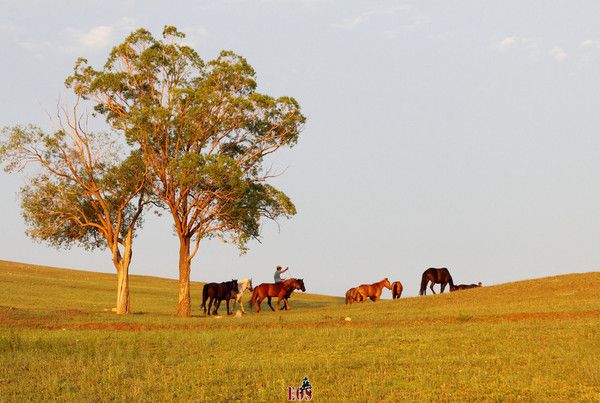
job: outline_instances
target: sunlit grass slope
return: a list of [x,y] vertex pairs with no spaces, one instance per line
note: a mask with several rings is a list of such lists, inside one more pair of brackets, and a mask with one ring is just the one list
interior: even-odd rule
[[290,301],[292,311],[271,313],[265,305],[263,313],[217,319],[204,317],[199,310],[202,283],[192,284],[193,318],[174,318],[177,290],[175,280],[138,276],[131,277],[133,315],[117,316],[109,310],[114,305],[116,280],[114,275],[42,267],[0,261],[0,401],[47,400],[133,400],[137,401],[224,400],[284,401],[287,397],[287,386],[299,386],[303,376],[309,376],[316,401],[481,400],[600,400],[600,373],[597,362],[600,351],[600,273],[574,274],[512,283],[440,295],[344,306],[342,298],[296,293]]

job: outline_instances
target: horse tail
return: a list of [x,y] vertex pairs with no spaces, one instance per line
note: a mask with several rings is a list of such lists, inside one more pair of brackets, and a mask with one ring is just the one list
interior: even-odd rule
[[423,273],[422,278],[420,290],[419,295],[425,295],[426,291],[426,287],[428,282],[428,279],[426,273]]
[[446,270],[448,274],[448,280],[450,287],[454,287],[454,285],[452,277],[447,269]]
[[258,292],[257,294],[258,287],[256,287],[253,292],[249,303],[251,308],[256,300],[257,296]]

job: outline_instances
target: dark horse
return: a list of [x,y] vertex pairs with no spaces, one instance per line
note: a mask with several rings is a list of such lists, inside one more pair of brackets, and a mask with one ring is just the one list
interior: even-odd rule
[[208,283],[203,286],[203,298],[201,307],[206,315],[207,312],[206,301],[210,298],[208,306],[208,315],[211,316],[211,306],[216,299],[213,315],[217,315],[218,309],[222,300],[226,300],[227,311],[227,315],[230,315],[229,304],[229,299],[235,299],[238,292],[239,292],[237,280],[231,280],[231,281],[219,283]]
[[429,282],[431,282],[430,287],[431,291],[435,294],[434,287],[433,289],[434,284],[441,284],[440,293],[443,293],[445,288],[447,284],[451,284],[450,285],[451,290],[454,286],[453,280],[447,268],[429,268],[423,273],[419,295],[426,295],[426,289]]
[[[278,300],[276,304],[276,310],[279,310],[279,305],[282,299],[287,309],[289,309],[288,303],[286,297],[290,295],[292,290],[299,289],[305,291],[303,280],[299,279],[290,278],[277,283],[264,283],[254,288],[252,296],[250,300],[250,306],[252,307],[255,302],[257,303],[256,312],[260,312],[260,306],[263,300],[268,297],[278,297]],[[273,309],[271,305],[271,309]]]
[[480,287],[482,286],[482,283],[480,282],[476,284],[463,284],[451,285],[450,287],[450,291],[453,292],[455,291],[468,289]]
[[401,282],[397,281],[396,281],[392,283],[392,299],[399,299],[402,293],[403,289]]
[[[283,309],[287,310],[288,308],[288,303],[287,305],[288,300],[295,289],[294,290],[293,288],[288,290],[288,291],[284,297],[285,303]],[[301,287],[300,289],[304,292],[305,290],[303,279],[295,279],[300,283]],[[267,302],[269,307],[274,311],[274,310],[271,303],[272,298],[271,296],[267,296]]]

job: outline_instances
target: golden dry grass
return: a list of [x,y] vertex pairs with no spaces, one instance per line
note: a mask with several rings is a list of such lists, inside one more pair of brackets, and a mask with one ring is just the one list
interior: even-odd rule
[[284,401],[288,385],[298,385],[304,375],[310,378],[317,401],[471,400],[600,401],[600,373],[597,369],[597,357],[600,352],[600,273],[573,274],[505,284],[447,294],[345,306],[342,298],[294,293],[291,312],[251,314],[242,318],[226,317],[219,319],[203,317],[198,310],[201,283],[193,283],[194,317],[186,319],[174,317],[177,281],[133,275],[130,284],[135,315],[121,316],[105,311],[113,306],[116,280],[114,275],[65,270],[0,261],[0,391],[0,401],[46,400],[132,400],[136,401],[175,400],[225,400]]

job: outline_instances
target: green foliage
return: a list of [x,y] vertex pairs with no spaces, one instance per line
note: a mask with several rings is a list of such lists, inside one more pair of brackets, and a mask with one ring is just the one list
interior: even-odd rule
[[288,196],[264,183],[271,175],[263,165],[266,157],[280,148],[294,146],[305,121],[297,101],[289,96],[276,98],[256,92],[256,73],[244,58],[230,51],[222,51],[216,59],[204,62],[195,51],[179,42],[185,35],[172,26],[165,26],[162,39],[157,39],[148,30],[138,29],[113,48],[103,68],[99,70],[92,68],[85,59],[79,59],[66,83],[77,94],[93,101],[97,112],[103,115],[113,129],[123,133],[130,145],[139,147],[141,157],[154,177],[152,193],[176,216],[176,227],[181,236],[199,238],[214,236],[232,239],[243,249],[247,239],[258,237],[261,217],[275,219],[295,215],[295,209]]
[[21,200],[22,214],[27,226],[27,235],[39,241],[43,241],[57,248],[70,248],[74,243],[87,249],[92,249],[106,245],[99,233],[97,227],[84,225],[88,216],[93,217],[93,207],[83,193],[82,189],[63,178],[54,178],[47,175],[39,175],[31,180],[29,184],[21,188]]
[[88,249],[92,249],[122,242],[128,229],[139,227],[142,222],[138,212],[141,207],[133,197],[143,197],[143,184],[145,180],[146,170],[139,151],[132,151],[125,159],[119,160],[120,152],[114,138],[104,133],[92,133],[63,129],[48,133],[35,126],[16,126],[3,129],[0,141],[0,161],[8,172],[20,171],[30,164],[34,174],[21,189],[21,201],[22,213],[27,226],[27,234],[37,240],[46,242],[52,246],[68,248],[75,244]]

